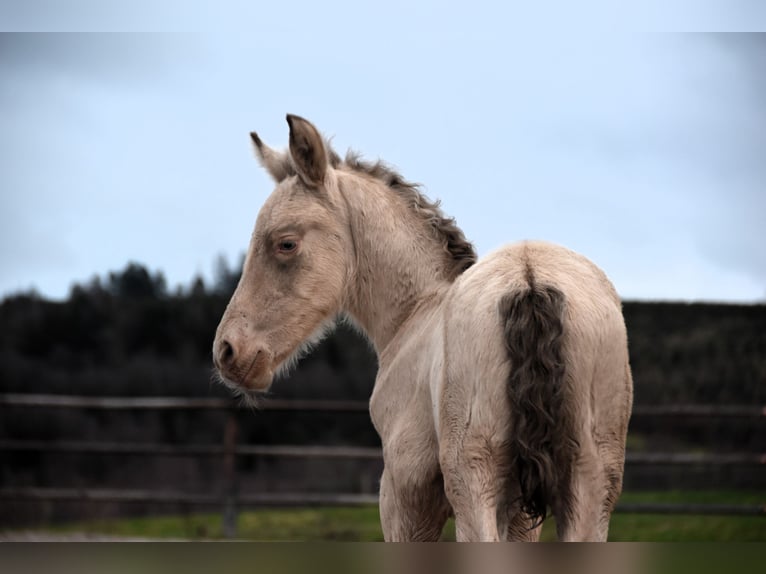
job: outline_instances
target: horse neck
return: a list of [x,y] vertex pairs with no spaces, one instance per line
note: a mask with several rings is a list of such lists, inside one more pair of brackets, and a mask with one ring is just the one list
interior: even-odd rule
[[350,176],[340,180],[340,186],[348,207],[351,232],[355,251],[355,266],[347,295],[346,310],[370,338],[379,356],[422,302],[434,299],[450,282],[444,277],[445,257],[443,249],[429,233],[425,226],[393,191],[380,184]]

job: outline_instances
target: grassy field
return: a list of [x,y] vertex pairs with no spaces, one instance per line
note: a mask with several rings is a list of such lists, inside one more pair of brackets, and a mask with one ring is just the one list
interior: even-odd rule
[[[332,508],[276,509],[241,512],[239,516],[238,535],[241,539],[267,541],[375,541],[382,540],[377,506],[356,508]],[[653,515],[649,514],[616,514],[612,517],[609,539],[613,541],[679,541],[700,542],[723,541],[729,542],[766,541],[766,516]],[[83,522],[56,528],[57,533],[85,533],[124,537],[216,539],[222,537],[220,514],[197,513],[184,516],[167,516]],[[766,496],[760,492],[721,491],[679,492],[663,492],[625,493],[620,500],[625,503],[652,502],[675,503],[764,504]],[[544,525],[542,540],[555,539],[555,526],[550,518]],[[443,539],[454,540],[454,521],[450,520],[444,530]]]

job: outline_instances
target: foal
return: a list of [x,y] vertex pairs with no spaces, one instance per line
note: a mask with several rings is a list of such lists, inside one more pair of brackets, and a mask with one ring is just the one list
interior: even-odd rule
[[369,337],[378,355],[379,369],[370,403],[371,418],[382,440],[385,467],[380,486],[380,511],[385,540],[437,540],[448,516],[454,512],[458,540],[536,539],[548,508],[555,515],[559,540],[606,540],[610,516],[622,487],[626,433],[632,402],[632,382],[620,299],[602,271],[584,257],[558,246],[540,242],[524,242],[504,247],[478,261],[474,249],[454,222],[399,175],[381,163],[365,163],[352,154],[341,160],[309,121],[289,114],[289,152],[276,152],[251,133],[258,158],[277,184],[259,212],[239,284],[219,324],[213,348],[214,362],[225,384],[246,397],[268,389],[276,373],[290,364],[329,329],[339,315],[347,316]]

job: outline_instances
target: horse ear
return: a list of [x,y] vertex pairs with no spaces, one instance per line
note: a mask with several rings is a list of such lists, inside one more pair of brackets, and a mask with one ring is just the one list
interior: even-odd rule
[[316,128],[308,121],[296,115],[288,114],[286,118],[290,128],[289,145],[290,152],[296,169],[303,182],[310,187],[319,187],[324,181],[328,165],[328,157],[326,148],[322,137]]
[[264,144],[255,132],[251,132],[250,136],[253,142],[256,154],[261,164],[269,173],[278,184],[287,177],[295,174],[289,155],[285,152],[278,152]]

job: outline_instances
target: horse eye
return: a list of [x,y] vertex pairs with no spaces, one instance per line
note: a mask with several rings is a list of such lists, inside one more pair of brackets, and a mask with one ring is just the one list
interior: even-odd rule
[[289,253],[294,251],[297,247],[298,243],[294,240],[283,240],[279,242],[278,247],[279,251],[283,253]]

